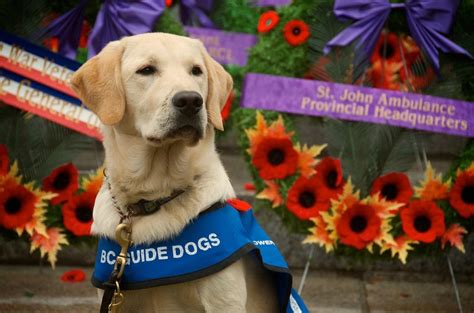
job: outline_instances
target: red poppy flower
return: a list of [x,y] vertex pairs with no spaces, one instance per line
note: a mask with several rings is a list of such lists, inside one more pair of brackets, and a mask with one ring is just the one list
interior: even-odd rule
[[244,186],[244,190],[249,191],[256,191],[256,188],[254,184],[250,182],[246,182],[245,184],[244,182],[243,188]]
[[81,282],[85,280],[85,275],[84,271],[78,269],[74,269],[74,270],[67,271],[63,273],[63,275],[59,278],[64,282],[71,282],[69,283]]
[[246,211],[250,210],[252,207],[252,205],[245,201],[235,198],[231,199],[228,199],[227,202],[228,203],[233,207],[239,211],[245,212]]
[[232,90],[224,106],[221,111],[221,117],[224,123],[230,116],[232,105],[234,98],[234,93]]
[[89,192],[85,192],[79,195],[71,197],[62,207],[63,220],[65,228],[77,236],[85,236],[90,235],[90,231],[93,220],[93,210],[95,199],[95,195]]
[[285,24],[283,31],[285,39],[290,45],[295,46],[301,45],[307,41],[310,35],[309,27],[304,21],[300,20],[292,20]]
[[400,46],[400,42],[397,34],[393,33],[382,32],[379,37],[372,54],[370,60],[372,64],[373,64],[379,61],[390,63],[397,63],[402,61]]
[[264,12],[260,17],[258,22],[257,31],[261,33],[265,33],[275,28],[276,26],[279,22],[279,16],[277,12],[272,10],[270,11]]
[[253,156],[252,162],[259,172],[260,177],[265,180],[276,179],[282,179],[295,173],[298,165],[298,153],[293,147],[291,140],[284,138],[277,138],[267,137],[259,143]]
[[328,211],[330,203],[328,191],[323,184],[322,181],[314,177],[309,179],[302,176],[296,180],[289,190],[286,205],[289,211],[302,220],[306,220],[318,216],[321,211]]
[[316,172],[316,176],[322,181],[324,185],[328,190],[331,198],[335,198],[342,192],[344,181],[342,174],[342,169],[341,165],[340,160],[329,157],[324,157],[315,167]]
[[12,179],[9,179],[2,184],[2,189],[0,193],[0,225],[8,229],[12,229],[23,226],[29,222],[33,217],[35,209],[35,205],[38,200],[36,195],[24,186],[19,184]]
[[9,160],[8,151],[5,145],[0,144],[0,176],[6,175],[8,172],[9,164]]
[[404,203],[408,203],[414,192],[407,175],[400,173],[390,173],[383,176],[379,177],[373,182],[370,193],[372,196],[378,193],[387,200],[393,202]]
[[444,212],[432,201],[413,200],[408,207],[401,209],[400,214],[403,230],[411,239],[427,243],[431,243],[437,238],[442,236],[445,232]]
[[46,177],[43,181],[43,190],[59,194],[51,200],[51,204],[55,205],[59,204],[65,201],[72,196],[74,192],[78,190],[78,172],[76,168],[72,163],[68,163],[57,168],[52,171],[50,175]]
[[168,6],[168,8],[172,6],[173,4],[173,0],[165,0],[165,4],[167,8]]
[[336,227],[336,229],[342,243],[360,250],[365,248],[377,238],[381,231],[381,224],[382,222],[379,216],[377,216],[375,209],[368,205],[357,203],[343,212],[339,221]]
[[462,217],[467,218],[474,216],[474,175],[470,173],[461,173],[457,178],[450,192],[449,196],[449,200],[451,205]]

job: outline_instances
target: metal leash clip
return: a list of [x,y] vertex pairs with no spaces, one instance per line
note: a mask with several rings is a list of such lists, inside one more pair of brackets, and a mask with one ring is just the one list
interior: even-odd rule
[[121,251],[117,257],[114,267],[114,270],[117,274],[115,283],[116,287],[113,295],[112,300],[108,307],[108,311],[111,313],[117,313],[122,305],[124,301],[124,296],[120,289],[120,285],[119,283],[124,272],[127,260],[127,252],[129,248],[132,243],[131,236],[131,224],[121,223],[116,228],[115,238],[121,247]]
[[116,289],[112,298],[111,302],[108,307],[108,309],[109,313],[118,313],[120,308],[124,301],[124,296],[122,292],[121,293],[119,283],[120,282],[116,281]]

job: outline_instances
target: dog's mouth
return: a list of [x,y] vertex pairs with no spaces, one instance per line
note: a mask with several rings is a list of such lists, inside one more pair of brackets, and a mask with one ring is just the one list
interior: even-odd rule
[[197,127],[192,125],[186,125],[170,130],[167,134],[160,138],[156,137],[147,137],[146,139],[153,144],[157,145],[161,145],[163,144],[181,140],[189,141],[189,143],[193,145],[197,143],[199,140],[203,138],[203,130],[201,127]]

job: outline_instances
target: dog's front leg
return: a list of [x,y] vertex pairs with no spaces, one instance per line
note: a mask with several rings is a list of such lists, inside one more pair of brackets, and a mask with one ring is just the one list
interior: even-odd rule
[[198,293],[206,313],[215,313],[219,312],[234,313],[239,313],[246,312],[247,293],[243,262],[241,260],[236,262],[219,272],[202,279],[198,283]]

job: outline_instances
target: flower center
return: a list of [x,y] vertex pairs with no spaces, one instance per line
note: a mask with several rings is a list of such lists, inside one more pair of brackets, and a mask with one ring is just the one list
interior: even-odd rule
[[92,211],[89,207],[85,206],[80,206],[76,208],[75,213],[76,218],[81,222],[86,223],[91,221],[92,217]]
[[366,228],[368,223],[366,217],[361,215],[357,215],[353,217],[350,222],[350,227],[353,232],[358,233],[362,233]]
[[464,202],[470,204],[474,204],[474,185],[467,185],[469,186],[465,186],[462,190],[461,197],[463,201]]
[[[386,45],[382,45],[379,50],[379,54],[385,59],[390,59],[394,54],[395,50],[393,46],[391,44],[387,43]],[[384,50],[385,48],[385,52]]]
[[12,197],[8,199],[5,204],[5,209],[8,214],[14,214],[18,213],[21,209],[22,204],[21,199],[20,199],[16,197]]
[[265,22],[266,27],[267,26],[270,26],[272,24],[272,20],[271,19],[267,19]]
[[308,191],[304,191],[306,192],[302,192],[299,196],[299,198],[298,200],[300,205],[305,208],[309,208],[313,206],[316,201],[316,199],[314,193]]
[[332,188],[336,188],[336,183],[338,176],[338,174],[336,170],[332,170],[327,174],[326,178],[326,182],[328,187]]
[[301,29],[298,27],[296,27],[292,29],[292,33],[296,36],[297,36],[301,33]]
[[394,184],[388,184],[384,185],[381,191],[382,196],[386,198],[388,200],[393,200],[397,197],[398,193],[398,189],[396,185]]
[[421,233],[427,232],[431,227],[431,220],[426,216],[422,215],[416,217],[414,222],[414,226],[417,231]]
[[283,163],[285,156],[284,151],[278,148],[277,148],[270,150],[267,156],[268,158],[269,163],[274,166],[276,166],[282,163]]
[[67,172],[60,172],[56,177],[53,183],[53,187],[57,190],[61,190],[66,189],[70,182],[70,174]]

